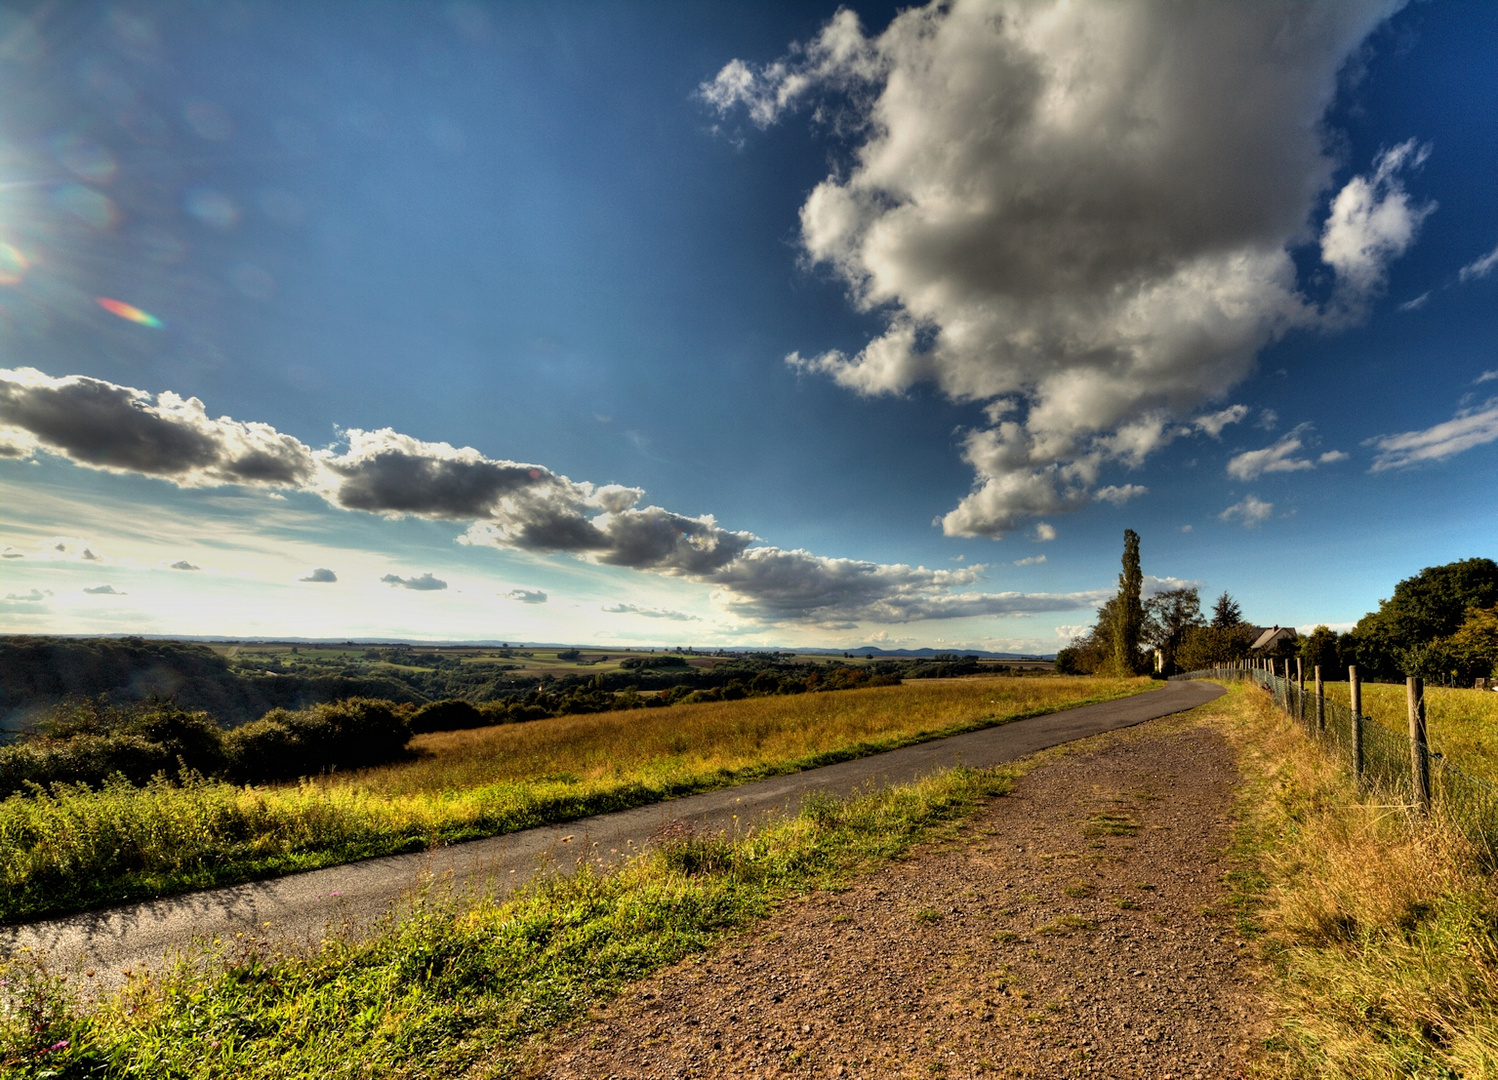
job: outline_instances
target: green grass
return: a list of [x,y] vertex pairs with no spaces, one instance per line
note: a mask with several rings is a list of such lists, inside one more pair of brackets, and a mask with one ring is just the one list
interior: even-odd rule
[[918,841],[941,838],[989,797],[1006,791],[1022,766],[986,771],[957,770],[845,802],[824,797],[810,802],[799,817],[740,838],[677,836],[611,875],[580,867],[505,902],[458,903],[432,888],[366,938],[331,938],[310,956],[262,956],[254,942],[221,942],[160,977],[141,979],[87,1008],[70,1001],[65,987],[21,957],[1,969],[17,1006],[0,1032],[0,1070],[12,1077],[290,1078],[508,1076],[523,1072],[544,1038],[637,978],[712,946],[726,934],[767,914],[779,901],[806,890],[835,887],[908,851]]
[[1145,689],[1149,680],[1002,678],[937,680],[898,686],[567,717],[421,737],[415,743],[426,755],[411,763],[289,786],[242,788],[220,782],[57,788],[50,794],[17,795],[0,802],[0,919],[13,921],[265,877],[565,821],[826,764]]
[[1259,689],[1235,683],[1226,697],[1207,707],[1237,746],[1244,779],[1235,847],[1239,865],[1233,876],[1242,926],[1257,938],[1271,980],[1262,1009],[1274,1027],[1258,1070],[1266,1076],[1372,1079],[1401,1077],[1481,1077],[1498,1075],[1498,888],[1491,873],[1492,851],[1440,816],[1421,821],[1376,791],[1360,793],[1342,764],[1322,755]]
[[[1464,770],[1489,779],[1498,779],[1498,693],[1468,689],[1453,689],[1426,686],[1425,691],[1428,736],[1433,750],[1444,755]],[[1362,688],[1363,713],[1401,736],[1409,732],[1406,687],[1402,684],[1365,683]],[[1323,683],[1327,699],[1345,706],[1349,705],[1349,683]]]

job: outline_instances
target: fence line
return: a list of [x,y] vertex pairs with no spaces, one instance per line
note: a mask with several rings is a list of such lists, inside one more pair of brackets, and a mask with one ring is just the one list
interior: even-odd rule
[[1350,706],[1326,699],[1319,667],[1315,670],[1312,690],[1307,690],[1304,670],[1297,659],[1293,676],[1290,661],[1247,661],[1200,670],[1173,677],[1182,680],[1250,681],[1270,692],[1280,710],[1298,723],[1309,738],[1324,752],[1345,763],[1360,785],[1386,795],[1389,802],[1402,804],[1415,813],[1428,813],[1434,807],[1473,840],[1491,848],[1490,838],[1498,835],[1498,785],[1468,773],[1428,748],[1422,681],[1418,679],[1407,680],[1407,693],[1410,728],[1408,738],[1361,714],[1361,684],[1352,668]]

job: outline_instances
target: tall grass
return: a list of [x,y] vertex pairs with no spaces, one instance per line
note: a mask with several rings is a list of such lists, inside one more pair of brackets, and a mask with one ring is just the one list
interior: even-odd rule
[[1488,870],[1492,854],[1439,815],[1423,821],[1376,791],[1360,793],[1341,764],[1321,754],[1261,689],[1237,683],[1215,707],[1237,745],[1245,779],[1237,847],[1246,867],[1236,880],[1258,926],[1272,976],[1269,1005],[1275,1025],[1265,1071],[1272,1075],[1378,1080],[1387,1077],[1474,1077],[1498,1075],[1498,888]]
[[[1433,750],[1444,755],[1464,770],[1486,778],[1498,779],[1498,693],[1469,689],[1456,689],[1426,686],[1425,691],[1428,736]],[[1402,684],[1364,683],[1362,687],[1363,713],[1382,725],[1403,735],[1408,731],[1406,687]],[[1323,683],[1328,700],[1349,706],[1349,683]]]
[[257,943],[220,943],[161,977],[136,980],[86,1011],[73,1003],[59,983],[21,958],[0,969],[0,979],[9,980],[13,1010],[0,1029],[0,1069],[15,1077],[179,1077],[286,1078],[505,1076],[523,1072],[537,1036],[552,1032],[628,982],[712,944],[723,934],[758,917],[788,893],[836,884],[950,828],[988,797],[1005,791],[1017,768],[978,772],[958,770],[846,802],[823,797],[810,803],[799,817],[743,838],[699,838],[679,830],[615,874],[603,875],[584,866],[504,902],[456,902],[433,889],[367,937],[327,939],[312,956],[265,956]]
[[180,786],[161,781],[140,789],[119,782],[96,790],[79,785],[0,800],[0,918],[11,921],[268,876],[506,832],[628,807],[842,760],[1074,705],[1132,694],[1150,685],[1149,680],[996,678],[962,680],[558,718],[495,728],[423,736],[415,742],[430,755],[414,762],[284,786],[252,788],[199,780]]

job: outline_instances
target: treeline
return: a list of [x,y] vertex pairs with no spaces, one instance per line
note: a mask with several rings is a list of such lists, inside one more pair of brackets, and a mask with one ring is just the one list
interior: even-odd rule
[[1152,671],[1155,651],[1159,653],[1164,674],[1196,670],[1255,657],[1300,657],[1307,672],[1320,665],[1325,678],[1345,678],[1349,665],[1357,665],[1363,678],[1393,681],[1411,675],[1468,687],[1477,678],[1498,675],[1498,564],[1487,558],[1473,558],[1428,568],[1396,585],[1392,596],[1362,618],[1351,631],[1339,634],[1322,625],[1304,637],[1291,630],[1268,648],[1256,651],[1252,647],[1264,629],[1244,622],[1239,604],[1225,591],[1214,604],[1210,618],[1203,615],[1196,588],[1167,589],[1141,602],[1138,591],[1138,538],[1128,532],[1119,593],[1099,608],[1094,626],[1057,654],[1056,669],[1069,675]]

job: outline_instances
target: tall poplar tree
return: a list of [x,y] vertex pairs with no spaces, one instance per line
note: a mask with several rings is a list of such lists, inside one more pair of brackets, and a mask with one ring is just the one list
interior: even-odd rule
[[1139,554],[1139,535],[1128,528],[1124,535],[1124,546],[1114,626],[1114,662],[1120,674],[1134,674],[1138,661],[1138,650],[1144,616],[1142,604],[1142,577]]

